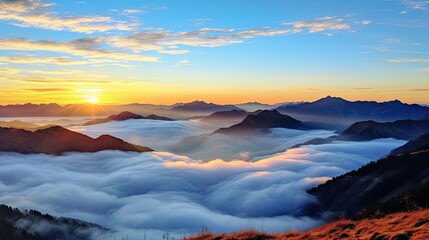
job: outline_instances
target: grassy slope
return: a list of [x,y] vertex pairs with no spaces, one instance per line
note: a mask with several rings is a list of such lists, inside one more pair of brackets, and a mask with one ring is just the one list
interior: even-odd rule
[[429,209],[410,212],[406,212],[387,215],[381,218],[365,219],[356,221],[348,220],[340,220],[329,223],[312,230],[304,232],[290,232],[278,234],[271,234],[258,232],[251,230],[230,234],[217,234],[203,233],[193,237],[187,238],[185,240],[266,240],[270,239],[277,240],[317,239],[413,239],[420,240],[429,239]]

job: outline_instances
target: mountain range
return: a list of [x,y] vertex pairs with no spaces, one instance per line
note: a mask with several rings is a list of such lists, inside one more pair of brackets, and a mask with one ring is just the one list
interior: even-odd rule
[[254,102],[234,105],[230,104],[223,105],[201,101],[197,101],[186,103],[178,103],[171,105],[141,104],[137,103],[121,105],[81,104],[72,104],[61,106],[55,103],[49,104],[21,104],[0,106],[0,117],[69,116],[108,116],[120,112],[127,111],[142,115],[156,114],[176,119],[184,119],[195,116],[209,115],[215,112],[223,111],[238,110],[253,112],[257,110],[262,110],[275,109],[292,117],[306,121],[321,123],[335,124],[345,126],[357,121],[369,120],[380,121],[394,121],[402,119],[408,119],[419,120],[429,117],[429,107],[415,104],[409,104],[403,103],[397,100],[386,102],[362,101],[348,101],[341,98],[328,96],[313,102],[299,102],[276,104],[271,105]]
[[129,143],[115,137],[108,135],[103,135],[95,139],[79,133],[71,131],[65,128],[57,126],[47,128],[34,131],[34,132],[21,129],[7,128],[0,128],[0,151],[5,152],[14,152],[26,154],[35,153],[42,153],[55,155],[59,155],[68,152],[95,152],[105,150],[116,150],[125,151],[144,152],[153,151],[151,148],[145,147]]
[[35,131],[36,130],[45,128],[53,126],[54,125],[41,125],[25,122],[18,120],[14,120],[12,121],[0,121],[0,127],[5,128],[14,128],[23,129],[31,131]]
[[144,119],[157,120],[168,121],[172,121],[174,120],[169,118],[158,116],[153,114],[149,115],[146,117],[130,112],[126,111],[120,113],[116,115],[112,115],[108,117],[104,118],[100,118],[89,121],[83,124],[86,125],[93,125],[105,123],[113,121],[123,121],[131,119]]
[[330,123],[334,122],[340,125],[345,126],[357,121],[369,120],[380,121],[394,121],[404,119],[420,120],[429,117],[429,108],[421,105],[403,103],[397,100],[386,102],[364,101],[348,101],[341,98],[328,96],[313,102],[299,104],[291,106],[282,106],[275,109],[280,112],[302,120],[309,121]]

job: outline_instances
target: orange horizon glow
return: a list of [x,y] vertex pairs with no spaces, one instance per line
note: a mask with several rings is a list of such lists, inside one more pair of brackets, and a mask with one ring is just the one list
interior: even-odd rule
[[198,100],[220,104],[236,104],[250,102],[258,102],[268,104],[273,104],[285,102],[297,102],[302,101],[311,102],[330,95],[331,96],[340,97],[350,101],[373,101],[382,102],[396,100],[396,99],[406,103],[429,104],[429,95],[424,91],[415,91],[403,89],[361,90],[339,89],[320,89],[316,90],[300,89],[249,89],[245,90],[233,89],[226,89],[222,92],[216,89],[184,88],[179,88],[174,91],[169,89],[141,89],[137,87],[133,89],[111,89],[91,88],[77,89],[77,90],[45,91],[30,93],[27,91],[18,91],[4,94],[0,101],[0,105],[34,103],[34,104],[55,103],[62,105],[75,104],[82,104],[86,103],[103,105],[117,105],[133,103],[143,103],[165,105],[169,105],[181,102],[190,102]]

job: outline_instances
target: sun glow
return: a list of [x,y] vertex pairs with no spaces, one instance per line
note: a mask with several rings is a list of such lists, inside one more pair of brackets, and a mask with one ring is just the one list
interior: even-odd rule
[[90,96],[86,98],[85,101],[85,102],[93,104],[96,104],[100,102],[97,96]]

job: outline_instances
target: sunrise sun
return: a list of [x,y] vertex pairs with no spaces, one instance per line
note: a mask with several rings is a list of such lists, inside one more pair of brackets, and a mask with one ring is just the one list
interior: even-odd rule
[[86,98],[85,97],[85,102],[93,104],[96,104],[100,102],[97,96],[90,96]]

